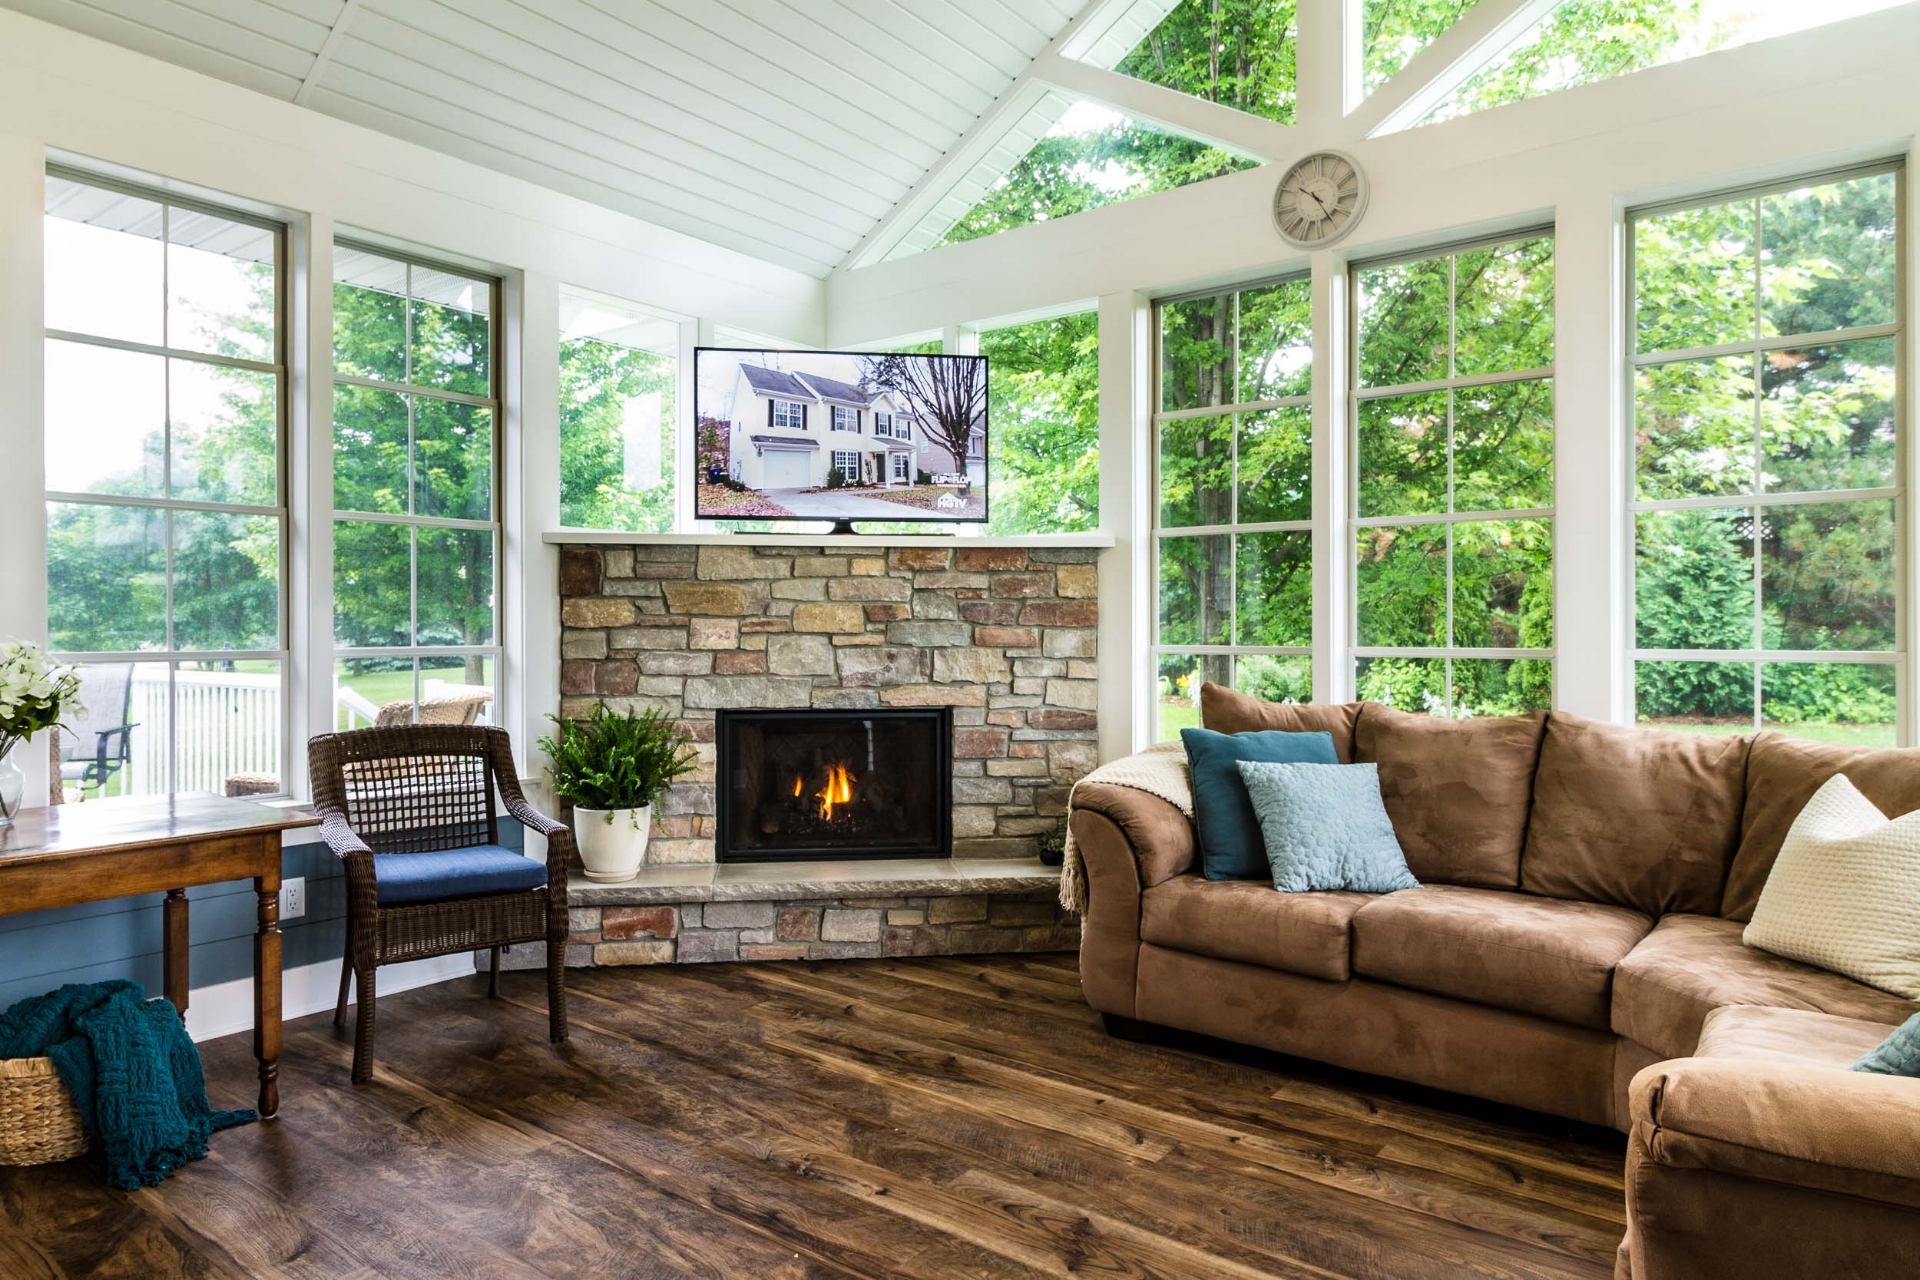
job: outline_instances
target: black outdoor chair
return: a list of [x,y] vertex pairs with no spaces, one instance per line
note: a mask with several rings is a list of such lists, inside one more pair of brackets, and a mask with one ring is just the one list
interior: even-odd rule
[[61,777],[63,786],[104,788],[110,778],[129,764],[131,754],[130,733],[137,726],[130,721],[133,664],[81,665],[81,698],[85,710],[68,717],[61,735]]

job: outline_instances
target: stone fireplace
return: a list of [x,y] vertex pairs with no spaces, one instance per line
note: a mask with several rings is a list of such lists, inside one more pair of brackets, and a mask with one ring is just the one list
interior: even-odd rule
[[876,709],[863,712],[720,710],[717,717],[717,859],[724,862],[875,858],[945,858],[950,839],[952,713],[950,707]]

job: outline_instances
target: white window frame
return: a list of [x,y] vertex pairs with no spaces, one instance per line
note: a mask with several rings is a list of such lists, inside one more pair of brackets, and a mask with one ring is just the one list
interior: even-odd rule
[[[1348,410],[1344,436],[1349,464],[1343,553],[1348,561],[1345,613],[1351,668],[1345,678],[1357,682],[1360,662],[1368,657],[1444,661],[1445,715],[1454,715],[1452,665],[1455,660],[1544,660],[1552,664],[1554,693],[1549,705],[1558,705],[1558,644],[1548,648],[1432,646],[1359,646],[1357,547],[1361,531],[1377,527],[1446,527],[1446,605],[1448,636],[1453,637],[1454,528],[1460,524],[1538,520],[1551,525],[1557,561],[1559,529],[1555,505],[1505,510],[1454,511],[1408,516],[1360,516],[1359,418],[1363,402],[1532,381],[1549,381],[1558,392],[1555,364],[1494,374],[1455,376],[1457,351],[1457,260],[1462,253],[1538,238],[1555,242],[1554,270],[1558,272],[1558,244],[1553,226],[1547,225],[1425,248],[1418,251],[1352,262],[1347,267],[1347,288],[1355,304],[1348,309]],[[1444,256],[1449,259],[1448,377],[1380,387],[1361,387],[1359,275],[1372,268],[1432,260]],[[1454,485],[1454,396],[1448,395],[1448,504],[1451,508]],[[1558,628],[1558,599],[1554,613]]]
[[874,413],[874,434],[878,437],[891,438],[893,434],[893,415],[889,412],[876,409]]
[[849,407],[836,405],[833,409],[834,419],[834,430],[846,433],[861,434],[859,410]]
[[830,468],[840,470],[848,476],[850,482],[857,482],[862,479],[861,454],[857,451],[836,450],[830,452]]
[[[1892,666],[1895,671],[1896,745],[1911,746],[1916,736],[1907,658],[1911,600],[1906,479],[1910,447],[1907,334],[1909,213],[1905,159],[1895,158],[1629,209],[1625,220],[1624,393],[1624,487],[1629,510],[1624,523],[1627,615],[1624,677],[1631,719],[1638,720],[1637,669],[1640,662],[1703,662],[1751,665],[1753,673],[1753,729],[1765,728],[1763,675],[1766,665],[1849,663]],[[1638,351],[1635,226],[1639,220],[1850,180],[1888,174],[1896,178],[1895,317],[1891,323],[1814,333],[1768,335],[1705,348],[1642,352]],[[1694,509],[1747,510],[1762,516],[1770,508],[1801,504],[1821,505],[1891,499],[1895,514],[1895,647],[1891,650],[1645,649],[1638,644],[1637,597],[1638,516],[1651,512]],[[1767,352],[1888,338],[1894,351],[1896,448],[1893,485],[1864,489],[1766,492],[1758,483],[1763,465],[1765,399],[1755,391],[1755,491],[1718,497],[1638,500],[1636,430],[1638,411],[1636,376],[1642,368],[1727,356],[1751,356],[1758,362]],[[1763,539],[1754,538],[1755,639],[1759,638],[1765,596]],[[1764,256],[1764,223],[1756,223],[1755,310],[1765,306],[1759,279]]]
[[[254,798],[283,799],[294,794],[288,776],[292,767],[292,683],[290,589],[291,519],[289,331],[290,318],[289,229],[285,223],[215,203],[105,177],[65,165],[48,164],[48,176],[160,204],[162,221],[162,343],[155,345],[64,330],[43,329],[44,340],[94,346],[182,361],[270,374],[276,378],[276,505],[266,506],[204,502],[164,496],[171,490],[171,405],[164,405],[168,445],[164,451],[162,497],[134,497],[46,490],[46,504],[111,506],[159,511],[166,514],[165,644],[162,649],[125,651],[52,651],[58,661],[79,664],[165,664],[168,669],[168,720],[165,730],[167,792],[179,790],[179,668],[182,663],[222,661],[272,661],[278,666],[279,789]],[[275,359],[265,362],[179,348],[170,344],[171,290],[167,280],[170,216],[175,209],[190,210],[268,231],[275,236]],[[174,646],[173,526],[175,514],[197,512],[271,518],[278,523],[277,620],[279,647],[270,649],[183,650]]]
[[773,429],[794,430],[805,430],[805,416],[804,405],[800,402],[786,399],[774,398],[771,424]]
[[[492,663],[493,699],[485,714],[492,724],[507,724],[503,631],[506,614],[503,463],[504,411],[502,355],[503,289],[500,278],[472,268],[437,261],[430,257],[338,234],[333,248],[367,253],[407,266],[406,359],[412,368],[412,276],[415,269],[443,272],[484,285],[489,290],[489,395],[483,396],[409,382],[396,383],[341,373],[330,362],[327,372],[334,382],[397,393],[407,398],[409,450],[411,456],[415,398],[440,399],[487,408],[492,429],[491,519],[482,520],[413,514],[415,486],[408,477],[408,513],[365,513],[336,506],[337,489],[330,495],[326,518],[334,528],[341,522],[395,524],[420,529],[483,531],[491,533],[493,574],[493,640],[487,645],[422,645],[418,643],[420,591],[417,534],[412,547],[409,634],[413,642],[399,647],[333,646],[326,678],[333,681],[339,661],[363,658],[407,658],[412,660],[414,720],[417,724],[423,695],[422,662],[429,659],[483,657]],[[333,580],[333,566],[327,567],[329,585]],[[326,424],[330,439],[336,427]]]
[[[1229,431],[1233,520],[1226,524],[1165,527],[1161,525],[1161,436],[1164,423],[1207,417],[1230,418],[1278,409],[1312,409],[1313,393],[1278,398],[1172,410],[1163,410],[1164,330],[1163,308],[1171,304],[1229,294],[1236,298],[1235,348],[1230,359],[1238,369],[1238,294],[1286,284],[1311,284],[1310,273],[1298,271],[1155,299],[1151,311],[1152,376],[1150,386],[1152,413],[1149,501],[1153,536],[1148,570],[1150,633],[1148,680],[1157,689],[1162,657],[1226,657],[1230,668],[1226,683],[1233,688],[1240,656],[1305,657],[1317,665],[1321,661],[1312,644],[1285,646],[1165,644],[1161,635],[1161,541],[1170,538],[1222,536],[1228,539],[1228,574],[1234,588],[1230,593],[1227,634],[1230,639],[1238,635],[1238,554],[1240,536],[1282,532],[1305,532],[1312,540],[1324,536],[1317,526],[1317,510],[1300,520],[1239,523],[1238,427]],[[1158,695],[1150,697],[1146,741],[1160,740]],[[1310,550],[1310,563],[1317,565],[1317,556]]]
[[895,480],[908,482],[912,481],[911,455],[904,451],[896,451],[891,454],[893,460],[892,467],[892,475]]

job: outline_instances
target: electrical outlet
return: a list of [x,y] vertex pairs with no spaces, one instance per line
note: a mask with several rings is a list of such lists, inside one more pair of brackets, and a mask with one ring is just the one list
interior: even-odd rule
[[279,919],[285,921],[301,917],[305,914],[306,898],[304,877],[293,877],[283,881],[279,894]]

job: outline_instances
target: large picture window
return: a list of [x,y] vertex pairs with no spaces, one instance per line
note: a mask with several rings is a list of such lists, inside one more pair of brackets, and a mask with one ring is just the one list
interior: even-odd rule
[[1702,203],[1637,211],[1631,218],[1634,436],[1634,642],[1636,711],[1640,721],[1713,734],[1774,728],[1820,740],[1886,746],[1897,741],[1900,639],[1898,413],[1900,400],[1899,171],[1880,169]]
[[1302,278],[1162,302],[1157,308],[1159,355],[1155,431],[1157,460],[1155,673],[1157,737],[1175,739],[1180,728],[1197,725],[1199,686],[1209,680],[1277,701],[1306,701],[1312,690],[1312,565],[1311,296],[1308,280]]
[[1552,238],[1536,234],[1411,259],[1362,264],[1352,271],[1357,346],[1354,367],[1354,636],[1358,695],[1406,710],[1453,716],[1516,713],[1552,705],[1553,587],[1552,579],[1554,278]]
[[344,728],[407,722],[468,723],[493,720],[498,655],[495,590],[498,539],[496,440],[499,408],[495,351],[496,281],[348,242],[336,242],[334,254],[334,598],[337,724]]
[[84,711],[60,730],[60,798],[242,788],[252,794],[283,794],[285,631],[283,569],[288,528],[283,463],[284,418],[283,227],[247,215],[55,168],[47,173],[45,213],[45,425],[50,639],[59,658],[82,664]]
[[[1097,313],[1089,310],[980,332],[978,351],[989,359],[992,430],[988,442],[993,491],[987,532],[1000,536],[1093,530],[1099,524],[1099,366]],[[908,425],[903,419],[892,434],[908,439]]]
[[[561,521],[565,526],[655,533],[673,529],[679,468],[676,432],[680,323],[639,307],[566,287],[561,291],[560,392]],[[725,424],[701,423],[698,431],[719,440]]]

